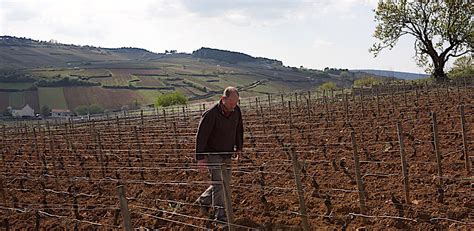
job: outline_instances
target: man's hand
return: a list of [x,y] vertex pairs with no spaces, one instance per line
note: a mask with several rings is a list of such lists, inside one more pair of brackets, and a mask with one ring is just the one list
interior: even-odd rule
[[239,161],[240,158],[242,154],[242,151],[240,150],[238,150],[234,152],[234,156],[235,156],[234,160]]
[[197,164],[198,166],[198,170],[201,172],[206,172],[207,168],[207,160],[205,159],[200,159],[202,160],[198,160]]

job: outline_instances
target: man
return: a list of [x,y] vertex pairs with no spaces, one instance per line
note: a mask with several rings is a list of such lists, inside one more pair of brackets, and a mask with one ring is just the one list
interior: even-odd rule
[[224,91],[219,102],[211,108],[203,113],[198,129],[196,140],[196,157],[200,171],[205,171],[207,166],[211,175],[212,184],[196,201],[201,207],[201,212],[207,213],[207,208],[211,206],[215,208],[215,220],[222,222],[227,221],[224,206],[224,193],[221,181],[221,171],[220,166],[225,163],[229,168],[225,169],[227,170],[230,183],[231,170],[230,168],[232,155],[235,154],[237,161],[240,157],[243,145],[243,127],[241,111],[237,104],[239,100],[239,93],[235,87],[227,87]]

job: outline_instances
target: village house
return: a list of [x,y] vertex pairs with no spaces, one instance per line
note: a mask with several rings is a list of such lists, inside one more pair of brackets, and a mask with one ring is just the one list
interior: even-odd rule
[[51,112],[51,117],[69,117],[73,115],[73,114],[70,110],[66,109],[52,109]]
[[34,117],[35,115],[34,109],[27,104],[22,108],[20,109],[11,109],[11,113],[13,117],[17,118],[28,117]]

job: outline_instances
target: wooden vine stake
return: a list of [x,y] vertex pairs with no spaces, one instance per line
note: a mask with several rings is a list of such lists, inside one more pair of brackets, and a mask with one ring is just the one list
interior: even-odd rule
[[[6,129],[5,124],[2,124],[2,150],[6,148]],[[2,157],[3,159],[3,156]]]
[[403,180],[405,196],[405,200],[407,204],[410,203],[409,190],[409,186],[408,169],[405,154],[403,138],[403,132],[402,127],[400,122],[397,122],[397,129],[399,142],[400,148],[401,164],[402,168]]
[[39,154],[38,145],[36,130],[36,129],[37,128],[33,127],[34,144],[34,148],[38,162],[40,158]]
[[118,116],[116,116],[117,133],[118,137],[118,148],[121,149],[122,143],[122,139],[120,127],[120,120]]
[[105,179],[106,172],[104,160],[102,149],[102,146],[100,132],[97,131],[96,133],[97,147],[97,151],[99,156],[99,160],[101,165],[101,169],[102,175]]
[[348,95],[346,94],[344,94],[344,102],[345,106],[344,104],[346,119],[346,121],[349,121],[349,110],[348,99]]
[[459,82],[457,82],[456,86],[457,84],[457,90],[458,102],[460,105],[461,101],[461,96]]
[[352,101],[355,102],[355,98],[356,92],[355,93],[356,89],[356,87],[355,89],[353,85],[352,87]]
[[441,188],[443,187],[442,172],[441,155],[439,149],[438,130],[437,124],[436,113],[434,112],[432,112],[432,120],[433,130],[434,146],[436,157],[437,164],[438,182],[439,185],[437,185]]
[[364,102],[363,93],[362,89],[361,88],[360,95],[360,102],[362,114],[363,119],[364,118],[366,117],[365,114]]
[[128,204],[125,193],[125,189],[124,189],[123,185],[119,185],[117,188],[118,195],[119,199],[121,212],[122,214],[124,227],[125,231],[132,231],[132,225],[130,217],[130,213],[129,211]]
[[420,105],[419,104],[419,94],[418,89],[420,88],[416,87],[415,89],[416,99],[416,106]]
[[[135,126],[133,127],[134,131],[135,141],[137,146],[138,152],[139,157],[141,165],[140,173],[142,181],[143,180],[145,180],[144,173],[144,166],[142,150],[140,140],[138,134],[137,127]],[[175,124],[175,122],[172,123]]]
[[327,100],[327,97],[325,96],[324,96],[323,100],[324,99],[326,114],[326,121],[328,125],[329,123],[330,118],[329,112],[329,108]]
[[408,107],[407,97],[406,84],[407,83],[403,82],[403,88],[404,102],[406,107]]
[[468,146],[466,134],[465,118],[464,109],[464,105],[462,105],[460,106],[461,124],[462,133],[463,145],[463,151],[465,162],[465,166],[467,175],[470,175],[471,169],[470,165],[470,161],[468,153]]
[[187,119],[187,115],[186,108],[184,107],[182,107],[182,111],[183,115],[182,117],[184,120],[185,122]]
[[[4,187],[3,182],[3,176],[0,176],[0,193],[2,201],[2,202],[5,206],[7,203],[7,198]],[[3,225],[4,229],[8,231],[9,229],[9,219],[5,217],[5,218],[2,219],[4,224]],[[6,211],[6,216],[9,217],[10,213],[11,212]]]
[[295,92],[295,105],[297,109],[298,107],[298,94],[299,93]]
[[164,109],[162,110],[165,123],[167,122],[166,110]]
[[261,123],[263,127],[263,133],[266,134],[265,118],[262,106],[260,106],[260,107]]
[[227,170],[230,166],[229,165],[228,167],[226,163],[223,163],[220,168],[221,172],[221,178],[223,186],[224,192],[224,203],[229,229],[231,231],[235,230],[235,228],[233,224],[234,222],[234,217],[232,205],[231,194],[231,189],[229,180],[230,178],[229,174]]
[[257,96],[255,99],[255,109],[258,110],[259,106],[259,101]]
[[[304,197],[304,192],[302,186],[301,178],[300,175],[301,171],[296,155],[295,151],[293,147],[289,147],[292,149],[290,151],[293,167],[294,176],[297,189],[299,203],[300,205],[300,212],[302,220],[303,226],[303,230],[307,231],[310,230],[307,214],[305,202]],[[291,105],[289,100],[288,104],[290,115],[290,137],[292,137],[292,124]],[[293,142],[294,141],[290,138],[292,144]]]
[[377,86],[376,91],[376,95],[377,111],[377,116],[380,116],[380,106],[379,93],[379,89]]
[[266,95],[268,96],[268,106],[271,113],[272,110],[271,99],[271,95],[270,94]]
[[[359,157],[354,133],[352,130],[351,134],[351,138],[353,149],[353,156],[355,164],[355,168],[356,180],[358,188],[359,193],[359,197],[360,213],[364,215],[367,215],[367,211],[365,202],[366,198],[366,196],[364,184],[361,177],[360,166]],[[364,223],[367,223],[367,219],[364,217],[362,218]]]

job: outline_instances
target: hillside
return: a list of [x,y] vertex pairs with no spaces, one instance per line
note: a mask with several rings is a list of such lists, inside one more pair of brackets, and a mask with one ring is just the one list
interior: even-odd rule
[[162,57],[162,55],[156,54],[140,48],[123,48],[111,49],[88,46],[81,46],[61,44],[53,42],[46,42],[24,38],[20,38],[8,36],[0,36],[0,69],[16,69],[33,68],[83,66],[89,65],[93,63],[125,61],[134,60],[149,60]]
[[223,50],[208,48],[202,48],[197,50],[192,53],[193,56],[199,58],[203,58],[216,60],[233,64],[244,63],[254,63],[267,64],[279,66],[282,66],[283,64],[281,61],[272,59],[257,57],[257,58],[243,53]]
[[429,75],[425,74],[414,73],[404,72],[394,71],[380,70],[364,69],[366,70],[360,69],[362,70],[351,70],[351,72],[358,73],[366,73],[374,75],[382,76],[387,77],[392,77],[400,79],[409,80],[413,80],[425,78],[429,78]]
[[206,100],[216,100],[225,86],[237,86],[242,92],[243,97],[298,90],[308,90],[313,89],[326,82],[332,81],[339,87],[349,87],[359,75],[345,71],[324,71],[284,66],[281,61],[266,58],[254,57],[242,53],[208,48],[202,48],[190,54],[171,51],[164,53],[155,53],[139,48],[106,48],[71,45],[7,36],[1,36],[0,44],[0,114],[9,106],[16,108],[28,104],[38,111],[44,104],[51,108],[74,110],[77,106],[96,104],[110,110],[135,107],[152,104],[157,96],[166,92],[177,91],[184,93],[191,101]]

